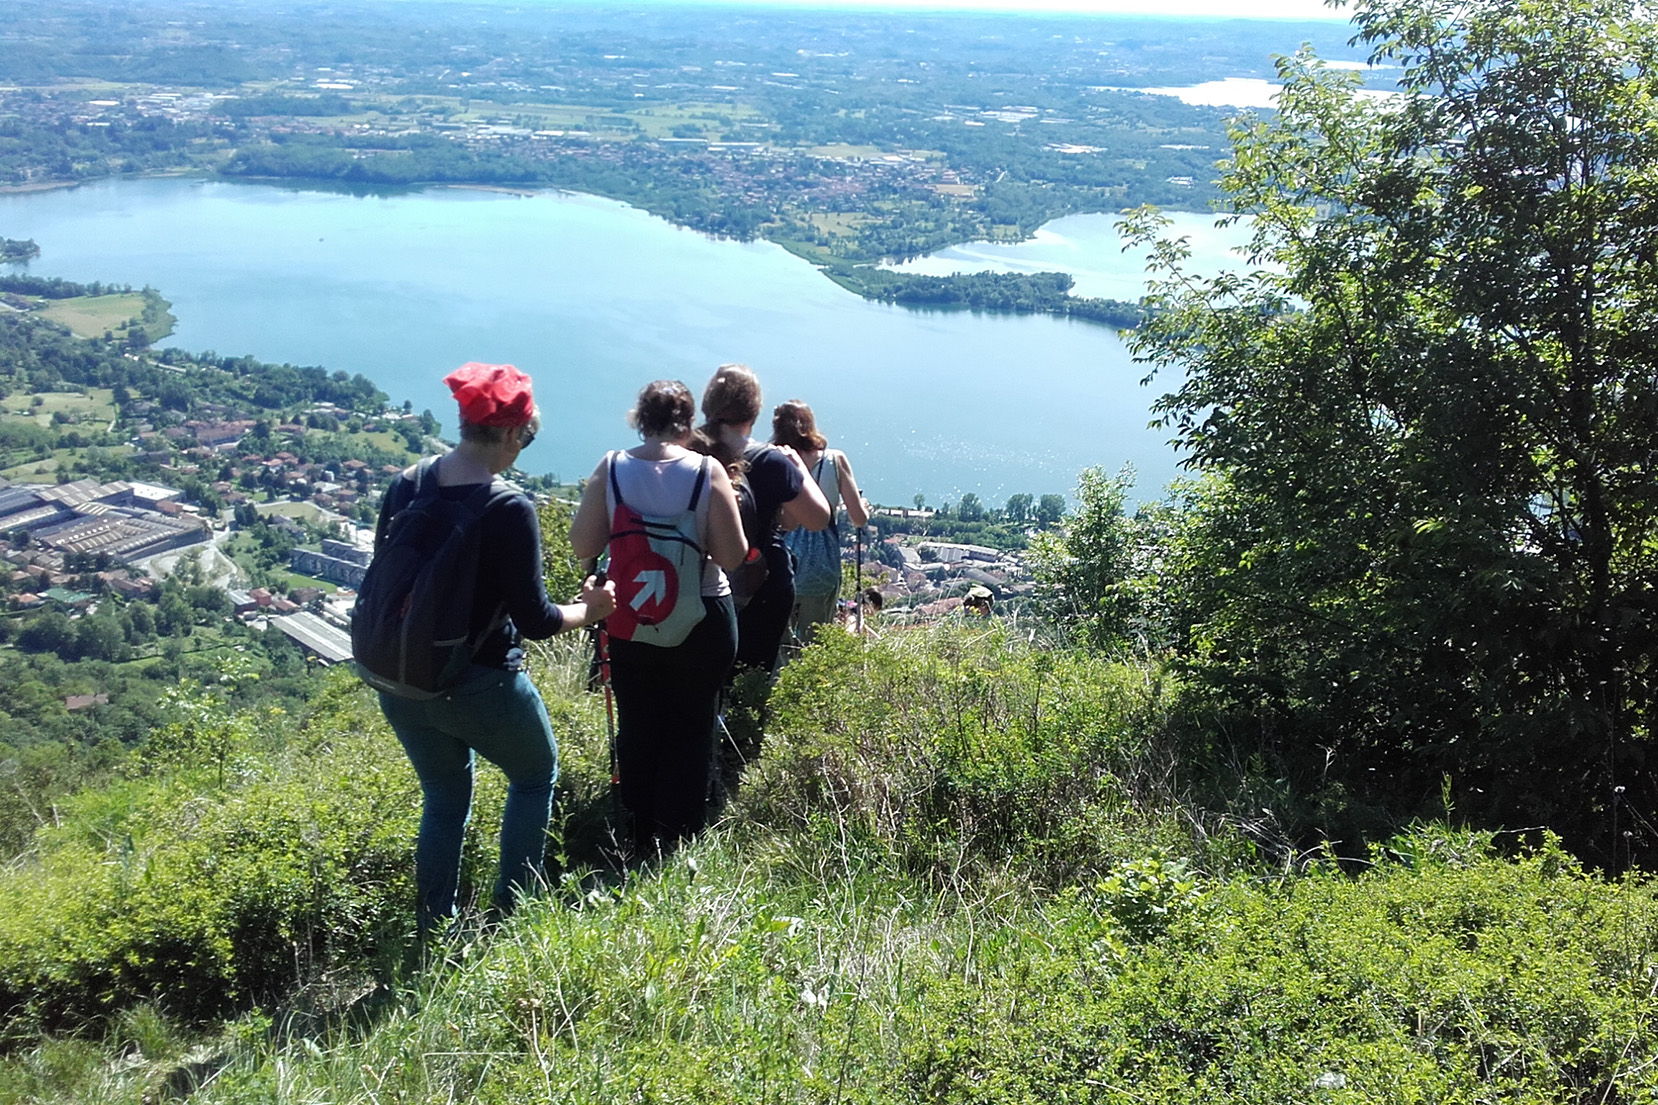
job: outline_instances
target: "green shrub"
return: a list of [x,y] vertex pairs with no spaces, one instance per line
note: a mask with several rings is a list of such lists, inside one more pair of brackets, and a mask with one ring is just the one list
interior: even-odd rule
[[1186,861],[1158,854],[1118,864],[1107,878],[1096,884],[1096,894],[1105,913],[1114,919],[1126,935],[1137,942],[1146,942],[1161,934],[1172,921],[1194,908],[1202,899],[1202,892]]
[[1156,743],[1160,693],[1145,669],[1106,662],[1097,656],[1041,651],[996,630],[939,629],[890,635],[867,644],[830,628],[784,672],[772,696],[765,757],[750,769],[736,807],[738,821],[788,831],[822,821],[831,839],[851,838],[892,854],[910,871],[954,872],[1015,862],[1023,873],[1049,885],[1064,885],[1085,871],[1103,871],[1117,858],[1181,835],[1161,826],[1175,799],[1165,780],[1172,775]]
[[[37,833],[32,854],[0,875],[0,1006],[14,1011],[7,1032],[14,1043],[42,1029],[79,1029],[141,1002],[193,1023],[290,997],[295,987],[331,972],[383,978],[399,963],[412,924],[413,847],[420,811],[419,784],[373,699],[355,679],[343,671],[332,676],[309,721],[299,728],[278,712],[240,712],[215,688],[185,687],[175,694],[170,723],[145,746],[142,774],[64,802],[58,824]],[[561,803],[592,839],[608,808],[608,769],[600,704],[579,687],[584,666],[579,643],[537,651],[533,671],[543,687],[561,746]],[[474,813],[463,854],[463,896],[492,884],[505,785],[498,771],[480,763]]]
[[299,734],[269,763],[242,754],[226,778],[226,750],[243,748],[250,719],[243,715],[195,716],[174,752],[199,744],[200,757],[105,791],[87,793],[66,805],[61,825],[41,832],[33,859],[0,875],[0,892],[11,907],[0,916],[0,1002],[24,1015],[13,1019],[12,1030],[73,1025],[148,1000],[174,1015],[195,1019],[221,1014],[248,1001],[272,999],[315,970],[344,956],[366,957],[401,921],[418,793],[395,744],[370,716],[363,697],[341,679],[328,723]]
[[[1037,956],[1027,977],[987,974],[982,986],[960,990],[954,1007],[912,1009],[903,1081],[937,1102],[1078,1100],[1201,1102],[1642,1101],[1658,1087],[1658,1045],[1651,968],[1658,918],[1651,886],[1628,882],[1611,887],[1583,873],[1552,843],[1516,862],[1497,857],[1479,840],[1460,855],[1412,867],[1389,861],[1354,880],[1332,867],[1274,884],[1235,879],[1219,884],[1148,944],[1124,944],[1109,892],[1063,894],[1050,911],[1049,953]],[[964,1043],[959,1025],[974,1026]]]

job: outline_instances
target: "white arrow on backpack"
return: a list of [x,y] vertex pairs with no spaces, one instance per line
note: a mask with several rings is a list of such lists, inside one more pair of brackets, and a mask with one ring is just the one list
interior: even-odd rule
[[639,573],[634,581],[644,586],[632,599],[630,604],[637,612],[645,603],[664,600],[667,594],[666,573],[661,570],[647,570]]

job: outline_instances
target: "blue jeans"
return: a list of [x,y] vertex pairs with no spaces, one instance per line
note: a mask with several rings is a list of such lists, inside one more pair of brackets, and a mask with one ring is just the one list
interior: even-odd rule
[[465,680],[446,695],[422,702],[381,693],[380,705],[418,775],[423,793],[423,810],[416,847],[417,920],[423,934],[455,917],[464,830],[470,816],[476,752],[505,772],[509,783],[501,827],[499,870],[492,897],[494,907],[510,913],[516,893],[529,893],[545,883],[543,863],[558,771],[557,747],[543,700],[526,674],[476,666]]

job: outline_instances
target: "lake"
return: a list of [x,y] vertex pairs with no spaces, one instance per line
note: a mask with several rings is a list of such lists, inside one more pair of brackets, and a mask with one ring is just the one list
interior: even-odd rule
[[[1177,469],[1165,432],[1147,428],[1154,392],[1110,328],[1051,317],[915,310],[860,300],[777,246],[708,238],[607,199],[551,192],[526,195],[458,188],[374,195],[174,178],[105,181],[62,190],[0,195],[0,237],[35,239],[43,254],[26,269],[46,276],[154,286],[172,301],[179,325],[166,345],[365,374],[399,403],[406,399],[453,427],[453,405],[440,378],[465,360],[511,362],[533,375],[546,426],[520,464],[569,479],[586,474],[604,450],[634,442],[622,419],[640,385],[657,377],[681,378],[697,393],[719,363],[742,360],[757,370],[769,405],[790,397],[809,401],[832,444],[847,451],[869,496],[889,504],[954,501],[969,490],[996,506],[1014,492],[1069,492],[1083,467],[1136,467],[1141,497],[1153,497]],[[1066,243],[1085,236],[1091,244],[1067,258],[1075,269],[1118,277],[1113,296],[1136,297],[1140,258],[1121,255],[1106,215],[1054,223]],[[1015,253],[986,262],[1014,268],[1027,261]],[[1025,248],[1053,249],[1053,230]]]

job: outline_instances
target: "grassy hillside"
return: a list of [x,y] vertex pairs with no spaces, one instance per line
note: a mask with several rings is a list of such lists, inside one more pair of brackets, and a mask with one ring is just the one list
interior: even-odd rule
[[[609,806],[602,703],[581,689],[585,661],[574,641],[540,653],[535,666],[561,739],[567,872],[552,892],[491,933],[472,927],[422,970],[405,965],[417,786],[371,700],[342,673],[310,717],[238,714],[231,693],[185,687],[143,768],[109,791],[81,796],[0,879],[0,993],[10,1011],[0,1101],[132,1101],[185,1092],[200,1102],[673,1101],[1636,1101],[1658,1092],[1653,974],[1658,905],[1650,882],[1587,874],[1546,837],[1524,841],[1425,825],[1365,854],[1280,852],[1259,827],[1191,805],[1163,714],[1168,689],[1149,669],[1035,647],[999,632],[955,625],[862,643],[834,634],[786,670],[765,718],[765,738],[717,829],[676,857],[622,876],[594,867]],[[487,768],[467,854],[467,881],[487,887],[501,780]]]

